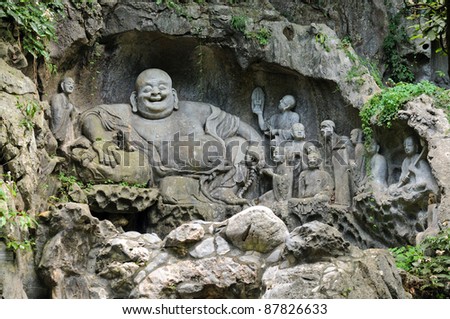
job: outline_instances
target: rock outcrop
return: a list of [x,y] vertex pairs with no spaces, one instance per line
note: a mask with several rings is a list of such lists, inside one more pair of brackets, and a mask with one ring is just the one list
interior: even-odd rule
[[[142,234],[135,232],[119,232],[109,221],[101,221],[91,216],[85,204],[67,203],[53,210],[40,227],[40,232],[47,234],[48,241],[39,245],[38,268],[46,283],[51,287],[53,298],[289,298],[404,298],[405,296],[392,256],[381,250],[362,251],[346,242],[334,228],[318,222],[306,224],[288,235],[286,225],[267,208],[252,207],[221,223],[197,221],[185,224],[174,230],[163,240],[154,234]],[[236,241],[235,233],[249,239]]]

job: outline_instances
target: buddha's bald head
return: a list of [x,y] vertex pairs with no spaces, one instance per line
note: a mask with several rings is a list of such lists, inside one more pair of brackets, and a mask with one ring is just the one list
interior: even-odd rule
[[176,91],[172,87],[172,81],[170,76],[165,71],[158,69],[147,69],[139,74],[135,83],[135,90],[132,94],[130,100],[133,107],[133,111],[148,119],[160,119],[169,116],[172,112],[178,108],[178,101]]
[[136,80],[135,85],[135,90],[137,91],[150,80],[153,79],[161,80],[166,82],[170,87],[171,89],[172,85],[172,80],[168,73],[160,69],[152,68],[153,69],[148,69],[140,73]]

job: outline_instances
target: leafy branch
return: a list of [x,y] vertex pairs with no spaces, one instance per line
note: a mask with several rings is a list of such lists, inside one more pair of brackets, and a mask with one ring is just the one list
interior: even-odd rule
[[32,54],[35,59],[41,57],[48,61],[50,57],[47,48],[48,41],[56,39],[56,29],[55,25],[58,16],[62,14],[64,9],[63,3],[59,0],[55,1],[44,0],[36,1],[23,1],[8,0],[0,2],[0,18],[9,28],[8,32],[10,37],[18,41],[26,52]]

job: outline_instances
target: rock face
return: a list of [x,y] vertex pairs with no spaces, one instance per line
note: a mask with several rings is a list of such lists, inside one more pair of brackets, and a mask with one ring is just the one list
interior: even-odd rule
[[294,229],[291,233],[286,245],[287,250],[293,254],[296,259],[306,262],[320,261],[324,256],[329,257],[336,257],[348,253],[350,244],[344,240],[339,232],[330,226],[314,221],[315,222],[308,223]]
[[263,277],[263,283],[267,288],[262,298],[299,299],[330,298],[334,299],[345,298],[359,299],[368,298],[406,298],[405,293],[401,285],[401,279],[397,271],[391,271],[394,266],[392,258],[387,252],[380,250],[367,250],[363,252],[358,249],[351,248],[352,252],[347,256],[311,264],[302,264],[283,269],[278,266],[268,268]]
[[[142,234],[135,232],[118,232],[109,221],[99,221],[90,215],[86,205],[69,203],[56,208],[40,226],[40,231],[48,234],[49,240],[39,246],[39,271],[52,290],[52,296],[56,298],[294,298],[404,298],[401,281],[390,255],[386,251],[372,250],[362,251],[344,241],[337,230],[318,222],[307,224],[291,233],[287,241],[286,226],[268,209],[252,208],[239,213],[239,219],[233,218],[222,223],[194,222],[180,226],[162,240],[153,234]],[[232,226],[235,233],[244,233],[248,228],[248,221],[255,221],[259,219],[268,220],[281,229],[283,236],[273,242],[278,245],[261,245],[275,232],[269,227],[262,227],[252,235],[255,251],[237,241],[238,247],[234,245],[235,240],[228,239],[228,227]]]
[[[44,297],[63,298],[406,298],[392,258],[387,251],[361,248],[387,246],[393,243],[411,243],[416,233],[423,230],[427,212],[441,225],[448,226],[450,206],[448,195],[449,179],[448,124],[443,113],[433,108],[431,99],[421,97],[408,104],[399,117],[404,122],[399,131],[415,132],[427,142],[429,162],[440,189],[439,202],[408,211],[410,218],[393,231],[387,222],[382,233],[376,228],[386,221],[382,218],[373,224],[370,214],[362,209],[354,214],[349,208],[325,202],[310,206],[288,201],[280,203],[276,213],[266,207],[254,206],[241,210],[252,201],[242,198],[242,205],[225,205],[211,201],[200,191],[186,201],[182,186],[160,194],[154,189],[141,189],[120,185],[96,185],[90,189],[72,189],[69,197],[79,202],[55,202],[58,172],[69,172],[73,164],[55,156],[57,145],[44,117],[49,103],[41,102],[34,82],[0,58],[0,183],[15,181],[18,192],[14,199],[2,206],[12,210],[26,210],[33,217],[40,211],[35,254],[16,252],[14,261],[0,242],[0,294],[6,298]],[[195,2],[184,4],[182,14],[155,2],[98,1],[86,11],[66,0],[68,16],[59,30],[60,42],[51,44],[54,62],[65,75],[73,77],[79,88],[71,96],[72,102],[84,112],[104,103],[128,103],[138,74],[147,68],[162,68],[170,74],[181,99],[210,103],[258,130],[257,119],[251,111],[251,92],[258,86],[267,96],[264,116],[268,118],[277,113],[278,99],[290,93],[298,99],[293,111],[299,114],[309,140],[319,144],[319,123],[333,118],[338,134],[349,135],[351,129],[361,126],[357,110],[374,94],[380,90],[364,65],[355,56],[354,50],[339,39],[346,29],[368,31],[364,26],[371,20],[386,20],[386,11],[379,1],[347,2],[345,8],[367,4],[363,15],[371,17],[357,22],[342,21],[335,30],[315,19],[302,26],[276,10],[282,7],[281,1],[254,1],[258,6],[242,4],[237,12],[234,7],[212,3],[201,5]],[[369,31],[357,48],[372,56],[378,54],[381,33]],[[60,79],[39,69],[40,86],[44,97],[51,96]],[[143,233],[121,229],[130,220],[110,222],[108,214],[133,216],[133,221]],[[396,146],[388,141],[394,157],[391,180],[398,174],[401,155]],[[146,183],[151,177],[150,166],[146,161],[137,177]],[[94,163],[85,157],[87,146],[78,140],[80,161],[88,166]],[[270,183],[262,176],[251,192],[266,191]],[[246,19],[244,30],[236,27],[236,19],[240,16]],[[438,227],[431,222],[423,234],[433,234]],[[119,176],[111,165],[104,176]],[[205,179],[194,175],[192,189]],[[84,175],[84,182],[98,182],[93,175]],[[128,128],[122,127],[121,136],[123,145]],[[154,127],[142,125],[141,132],[152,131]],[[340,10],[327,12],[337,20]],[[29,106],[37,110],[32,117],[26,110]],[[43,284],[34,272],[33,258]],[[382,217],[392,221],[390,210]],[[166,181],[180,178],[169,174]],[[371,45],[373,37],[378,37],[375,45]],[[140,162],[132,161],[131,168]]]
[[101,212],[120,213],[135,213],[144,211],[156,202],[158,193],[157,189],[140,188],[127,186],[113,185],[94,185],[85,191],[89,205],[93,211]]

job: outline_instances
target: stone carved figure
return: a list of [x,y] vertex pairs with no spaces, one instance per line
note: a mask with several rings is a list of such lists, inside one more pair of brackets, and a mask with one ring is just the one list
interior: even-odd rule
[[276,147],[273,151],[273,160],[277,165],[275,169],[269,168],[264,168],[261,172],[271,177],[272,181],[273,189],[262,195],[259,199],[259,203],[268,205],[275,201],[279,202],[289,200],[292,196],[293,174],[293,166],[288,163],[287,154],[284,154],[284,150],[280,147]]
[[405,138],[403,145],[406,157],[403,161],[401,167],[402,169],[398,184],[394,184],[389,187],[389,193],[393,196],[402,196],[410,198],[413,198],[418,195],[427,192],[437,194],[438,192],[438,186],[432,174],[431,169],[427,161],[424,158],[425,146],[419,154],[418,150],[418,143],[415,137],[409,136]]
[[65,154],[69,154],[69,145],[75,140],[74,128],[74,124],[79,113],[75,106],[71,102],[69,97],[73,92],[75,88],[75,84],[73,78],[67,77],[60,82],[60,92],[53,96],[50,103],[51,106],[50,111],[50,128],[58,143],[58,148]]
[[331,177],[329,173],[325,171],[320,169],[322,159],[319,152],[312,151],[307,156],[307,162],[308,168],[300,173],[298,182],[299,186],[298,185],[299,198],[307,199],[306,198],[317,200],[315,201],[327,202],[329,201],[333,191],[333,182]]
[[354,188],[354,192],[361,187],[365,176],[365,150],[363,142],[363,134],[362,129],[356,128],[351,131],[350,135],[350,139],[354,147],[353,159],[350,160],[350,165],[352,169],[353,177]]
[[114,141],[119,131],[126,137],[130,145],[148,158],[156,182],[160,182],[164,179],[175,175],[179,180],[173,187],[185,188],[179,178],[180,176],[197,181],[192,183],[198,185],[201,175],[221,174],[230,170],[236,163],[236,158],[226,160],[229,154],[225,154],[230,142],[237,145],[243,141],[250,145],[250,141],[257,143],[261,142],[261,137],[250,125],[210,104],[186,101],[179,101],[176,90],[172,86],[172,79],[167,73],[159,69],[147,69],[136,78],[135,90],[131,95],[130,104],[99,105],[84,113],[82,119],[82,133],[91,142],[100,166],[107,166],[122,165],[120,156],[118,152],[119,146]]
[[3,59],[9,64],[13,67],[20,69],[27,67],[28,65],[27,59],[23,53],[19,44],[12,44],[5,42],[0,39],[0,58]]
[[351,151],[352,150],[350,140],[345,136],[340,136],[335,133],[335,123],[330,120],[326,120],[321,123],[321,132],[325,140],[325,168],[334,178],[334,202],[338,205],[350,206],[352,197],[351,184],[352,186],[351,175],[351,169],[349,163]]
[[378,195],[384,194],[387,188],[387,180],[388,172],[387,161],[383,155],[379,154],[380,146],[376,140],[372,139],[367,151],[368,158],[370,158],[370,173],[365,179],[365,184],[366,190],[372,191],[375,195],[380,194]]
[[292,110],[295,106],[296,102],[294,97],[291,95],[286,95],[280,100],[278,108],[281,113],[272,115],[267,122],[265,121],[263,115],[263,104],[264,99],[252,99],[252,111],[257,115],[258,119],[258,123],[261,130],[267,135],[278,136],[279,139],[284,140],[289,140],[291,137],[291,129],[293,124],[299,123],[300,119],[299,115]]
[[244,205],[250,203],[244,196],[244,195],[255,181],[258,176],[261,166],[263,162],[261,156],[261,151],[257,146],[252,146],[247,149],[244,159],[234,166],[224,174],[218,175],[214,173],[208,176],[202,178],[203,189],[206,189],[206,195],[209,195],[213,202],[217,200],[230,205]]
[[[293,173],[293,177],[294,181],[298,181],[299,175],[302,170],[306,169],[307,165],[306,161],[305,150],[306,143],[305,138],[306,137],[304,125],[300,123],[294,123],[291,129],[291,140],[284,142],[284,151],[290,161],[290,164],[294,167]],[[293,197],[297,196],[298,192],[298,186],[296,182],[294,182],[293,189]]]

